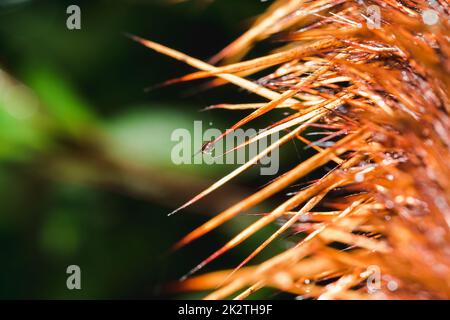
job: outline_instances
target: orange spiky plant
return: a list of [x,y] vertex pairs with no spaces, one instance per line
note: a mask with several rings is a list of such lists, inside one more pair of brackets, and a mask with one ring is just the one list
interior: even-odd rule
[[[448,88],[450,83],[449,6],[447,1],[428,1],[278,0],[255,22],[251,28],[207,63],[150,41],[133,37],[143,45],[191,65],[200,70],[169,83],[212,77],[211,86],[232,83],[265,99],[263,103],[218,105],[214,108],[255,109],[217,139],[207,144],[205,150],[231,131],[276,108],[286,108],[294,112],[246,143],[254,142],[271,132],[284,132],[284,136],[248,162],[226,176],[184,205],[181,209],[201,199],[253,165],[272,150],[294,139],[310,145],[316,153],[248,197],[217,215],[182,239],[175,247],[181,248],[254,206],[270,198],[318,168],[334,163],[333,168],[320,179],[311,183],[250,225],[192,270],[179,285],[180,290],[212,290],[206,299],[245,298],[263,287],[270,287],[307,298],[334,299],[450,299],[450,109]],[[282,226],[235,269],[193,276],[198,270],[275,221]],[[259,265],[253,265],[251,260],[287,230],[302,235],[295,245]],[[281,44],[275,52],[252,60],[244,60],[246,55],[258,41],[275,40]],[[323,129],[324,138],[311,142],[303,132],[311,126]],[[379,26],[367,12],[368,7],[379,10]],[[439,20],[427,24],[424,14],[431,9]],[[368,290],[367,281],[378,280],[375,290]],[[250,80],[251,75],[269,72],[257,81]],[[377,269],[381,277],[373,279]]]

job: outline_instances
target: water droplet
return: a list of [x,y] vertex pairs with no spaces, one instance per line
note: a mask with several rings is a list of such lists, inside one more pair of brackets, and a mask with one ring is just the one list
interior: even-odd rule
[[210,155],[212,155],[214,148],[214,144],[212,142],[208,142],[208,143],[204,145],[202,149],[202,153]]
[[439,21],[439,15],[437,11],[430,9],[426,9],[428,10],[424,10],[422,14],[422,18],[424,23],[431,26],[437,24]]
[[356,182],[360,183],[364,181],[364,172],[357,172],[359,173],[355,174],[355,182]]
[[398,289],[398,285],[396,281],[392,280],[388,282],[387,285],[388,290],[392,291],[396,291]]
[[385,204],[387,209],[393,209],[394,207],[394,202],[390,200],[387,200]]

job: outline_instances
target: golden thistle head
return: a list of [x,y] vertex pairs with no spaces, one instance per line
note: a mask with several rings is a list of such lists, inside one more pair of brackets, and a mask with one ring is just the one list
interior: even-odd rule
[[[450,83],[449,6],[448,1],[383,1],[323,0],[317,1],[277,0],[246,32],[207,63],[150,41],[133,37],[143,45],[196,67],[198,71],[167,83],[207,78],[214,78],[208,83],[211,87],[231,83],[256,94],[255,104],[218,105],[214,108],[252,109],[245,117],[207,147],[212,145],[234,130],[277,108],[285,108],[290,114],[283,119],[278,118],[266,130],[282,133],[282,138],[181,207],[189,205],[215,190],[254,164],[273,149],[293,140],[298,140],[314,149],[316,153],[293,168],[286,168],[279,177],[240,202],[220,213],[182,239],[174,246],[179,249],[263,201],[269,201],[273,209],[259,218],[193,269],[177,287],[181,290],[213,290],[206,298],[219,299],[230,297],[241,299],[266,286],[307,298],[336,299],[450,299],[450,109],[448,88]],[[274,222],[280,223],[279,229],[255,249],[249,257],[234,269],[193,276],[204,266]],[[258,265],[251,261],[274,240],[286,233],[296,234],[294,246]],[[315,170],[325,166],[332,168],[321,178],[300,189],[283,203],[270,202],[272,197]],[[264,56],[248,60],[244,57],[259,41],[278,41],[279,49]],[[304,131],[313,128],[321,134],[314,142]],[[265,133],[261,133],[252,139],[256,142]]]

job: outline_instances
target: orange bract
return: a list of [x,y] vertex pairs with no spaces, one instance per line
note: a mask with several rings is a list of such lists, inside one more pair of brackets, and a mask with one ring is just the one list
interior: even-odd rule
[[[424,24],[421,13],[429,7],[428,1],[363,1],[368,5],[377,5],[382,16],[379,27],[368,26],[367,8],[355,1],[322,0],[318,1],[279,0],[242,36],[217,55],[212,62],[224,61],[224,66],[214,66],[150,41],[133,37],[143,45],[196,67],[201,70],[172,82],[214,77],[232,83],[269,101],[242,105],[218,105],[212,108],[253,109],[250,114],[231,128],[227,133],[276,108],[290,108],[296,112],[284,120],[280,119],[267,130],[278,131],[288,130],[284,137],[246,164],[237,169],[185,204],[181,209],[201,199],[244,171],[273,149],[294,138],[309,144],[318,152],[245,199],[219,214],[183,238],[174,248],[180,248],[293,184],[301,178],[334,160],[336,167],[321,179],[301,190],[269,213],[262,216],[192,270],[190,276],[277,219],[283,225],[235,269],[206,274],[186,279],[177,286],[177,290],[215,290],[206,297],[216,299],[232,297],[245,298],[261,288],[270,287],[305,297],[328,299],[402,299],[450,299],[450,109],[448,88],[450,83],[449,4],[445,1],[434,1],[434,10],[439,13],[439,23],[431,26]],[[303,235],[293,247],[259,265],[247,266],[256,255],[283,233],[289,230]],[[256,59],[239,62],[257,41],[272,37],[288,43],[276,52]],[[306,127],[314,124],[328,129],[324,138],[314,142],[301,135]],[[374,275],[372,266],[379,268],[380,274],[377,290],[368,292],[366,280]],[[255,82],[244,78],[273,66],[279,68]],[[335,195],[337,189],[345,192],[346,196]],[[324,146],[319,143],[333,142]]]

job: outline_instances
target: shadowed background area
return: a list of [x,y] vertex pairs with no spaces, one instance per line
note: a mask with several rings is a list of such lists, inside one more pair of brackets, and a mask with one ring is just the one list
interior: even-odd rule
[[[124,32],[137,34],[206,60],[239,35],[257,14],[262,13],[269,3],[252,0],[185,1],[177,4],[148,0],[94,1],[4,1],[0,1],[0,247],[0,298],[195,298],[203,295],[165,292],[164,285],[176,280],[255,218],[246,214],[209,236],[178,252],[169,253],[170,246],[192,229],[270,180],[270,177],[260,177],[258,169],[253,169],[199,203],[169,218],[167,214],[233,168],[229,165],[174,165],[169,157],[173,144],[169,137],[176,128],[192,129],[195,119],[223,131],[247,113],[235,111],[197,112],[208,105],[226,102],[245,102],[250,95],[230,86],[190,95],[190,90],[198,88],[199,83],[186,84],[145,92],[146,87],[192,71],[189,67],[148,50],[124,36]],[[212,270],[234,266],[274,229],[269,228],[207,268]],[[66,27],[66,7],[71,4],[79,4],[82,14],[82,29],[70,31]],[[73,264],[79,265],[82,272],[82,291],[66,289],[66,267]],[[258,257],[257,261],[280,250],[282,245],[278,242]],[[284,151],[296,161],[295,147]]]

